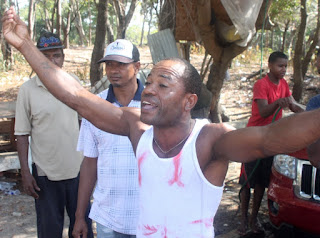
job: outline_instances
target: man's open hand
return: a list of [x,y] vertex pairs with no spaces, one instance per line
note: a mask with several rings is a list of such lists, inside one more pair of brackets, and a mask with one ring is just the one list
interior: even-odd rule
[[26,40],[30,40],[30,38],[26,24],[22,21],[16,13],[13,6],[11,6],[4,14],[2,20],[2,29],[4,37],[9,44],[10,44],[19,50]]

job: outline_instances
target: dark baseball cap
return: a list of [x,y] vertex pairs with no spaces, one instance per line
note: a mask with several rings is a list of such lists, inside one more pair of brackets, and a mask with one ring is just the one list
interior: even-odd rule
[[140,55],[138,50],[136,46],[129,41],[124,39],[118,39],[107,46],[105,53],[105,56],[96,63],[101,63],[110,60],[125,63],[130,63],[140,61]]
[[53,49],[65,48],[64,47],[60,39],[57,34],[55,34],[50,32],[46,32],[42,34],[41,35],[37,42],[37,48],[41,51]]

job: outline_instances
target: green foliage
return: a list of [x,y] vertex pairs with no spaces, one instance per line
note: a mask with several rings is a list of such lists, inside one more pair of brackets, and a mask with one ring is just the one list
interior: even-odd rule
[[[141,28],[139,26],[135,25],[128,27],[126,34],[126,39],[130,40],[133,44],[138,45],[140,42],[141,32]],[[146,34],[145,35],[146,37]]]
[[[292,47],[294,46],[296,38],[297,30],[300,23],[300,0],[273,0],[269,12],[269,17],[271,21],[274,25],[272,29],[273,34],[271,36],[271,31],[265,31],[263,36],[264,40],[263,48],[270,48],[272,43],[272,50],[281,50],[283,45],[284,33],[285,37],[284,52],[291,57]],[[308,16],[307,21],[307,26],[305,34],[304,45],[314,33],[316,27],[317,15],[317,1],[311,0],[307,0],[307,12]],[[256,39],[261,36],[261,32],[258,32],[255,37],[257,37],[253,41],[255,45],[261,46],[261,39]],[[305,47],[307,50],[308,46],[306,43]]]
[[0,73],[0,80],[4,79],[7,80],[12,80],[9,78],[7,78],[8,76],[6,72],[10,71],[14,72],[15,78],[20,80],[21,79],[25,77],[28,77],[32,70],[29,65],[26,61],[22,54],[18,53],[17,51],[13,50],[13,64],[8,66],[10,67],[8,68],[5,67],[5,63],[3,60],[3,56],[4,55],[0,54]]
[[[235,67],[236,66],[238,66],[243,67],[249,65],[253,66],[254,62],[258,65],[262,64],[261,63],[261,51],[259,46],[255,46],[257,47],[248,47],[248,49],[241,54],[234,58]],[[267,67],[268,58],[271,52],[272,54],[273,50],[269,48],[263,48],[262,56],[263,58],[262,63],[264,67]]]
[[271,19],[276,21],[277,22],[285,22],[282,20],[286,19],[287,21],[287,19],[291,20],[296,19],[299,17],[299,14],[300,0],[273,0],[271,7],[269,11],[269,15]]
[[[146,34],[148,34],[148,22],[150,19],[150,12],[152,12],[151,27],[150,33],[154,32],[157,28],[158,20],[156,13],[159,3],[157,0],[140,0],[138,3],[138,7],[135,12],[134,16],[139,14],[140,20],[132,22],[127,31],[127,38],[131,39],[138,44],[140,43],[142,19],[145,19],[144,39],[142,43],[146,43]],[[35,19],[35,40],[39,37],[42,32],[50,30],[46,28],[45,20],[49,21],[51,25],[52,16],[54,19],[53,28],[53,32],[55,32],[55,24],[56,12],[53,16],[56,0],[36,0]],[[98,0],[79,0],[79,9],[81,13],[82,23],[86,36],[89,37],[89,28],[91,27],[92,38],[90,42],[94,42],[97,17],[97,6]],[[112,1],[109,1],[108,6],[108,20],[115,35],[117,31],[117,18]],[[74,27],[74,16],[71,17],[70,42],[71,45],[79,45],[79,36],[76,27]],[[67,24],[68,11],[70,11],[69,0],[62,0],[62,19],[65,25]],[[29,6],[20,4],[19,16],[27,23],[29,8]],[[45,10],[47,11],[47,19],[45,19]],[[124,1],[125,4],[130,4],[130,1]],[[89,17],[89,8],[90,6],[91,17]],[[145,18],[141,17],[146,12]],[[62,34],[62,40],[64,37]]]

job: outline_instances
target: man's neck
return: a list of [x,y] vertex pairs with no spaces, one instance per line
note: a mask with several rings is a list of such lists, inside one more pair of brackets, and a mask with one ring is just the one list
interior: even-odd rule
[[269,80],[273,83],[277,85],[279,84],[280,80],[281,79],[276,78],[272,73],[268,73]]
[[134,97],[138,89],[138,86],[137,79],[135,79],[132,84],[127,85],[122,87],[113,87],[114,94],[117,101],[123,106],[128,106],[131,101]]
[[189,120],[176,126],[166,127],[160,127],[154,126],[154,144],[153,142],[154,147],[153,147],[156,154],[161,158],[167,158],[172,157],[178,154],[183,146],[184,144],[187,140],[195,124],[195,120],[194,120],[190,118]]

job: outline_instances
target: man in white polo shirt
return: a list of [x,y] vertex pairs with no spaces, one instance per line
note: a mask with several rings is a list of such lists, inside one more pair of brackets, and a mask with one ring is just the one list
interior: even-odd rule
[[[120,238],[131,238],[135,237],[139,211],[138,200],[139,199],[138,172],[137,161],[134,154],[130,140],[126,137],[112,134],[103,131],[97,128],[85,119],[83,119],[78,144],[78,150],[83,151],[85,157],[82,163],[81,168],[78,201],[75,226],[73,232],[74,237],[86,237],[87,231],[86,223],[84,219],[86,206],[89,200],[96,182],[96,186],[93,194],[94,198],[89,217],[97,222],[97,238],[111,237]],[[105,63],[105,68],[107,77],[110,82],[109,89],[105,90],[98,95],[109,102],[118,107],[133,107],[140,108],[141,94],[143,86],[137,76],[140,66],[139,51],[130,41],[120,39],[108,45],[105,55],[98,63]]]
[[[64,221],[64,212],[66,208],[70,220],[69,229],[69,237],[72,237],[72,231],[75,220],[75,214],[77,202],[77,195],[79,179],[79,172],[82,159],[81,153],[76,151],[77,140],[79,132],[78,114],[74,111],[59,101],[49,92],[39,79],[37,75],[23,84],[19,91],[16,107],[16,112],[15,133],[17,140],[17,146],[21,168],[22,180],[25,192],[29,195],[35,198],[35,205],[37,217],[37,230],[39,238],[61,238],[62,236]],[[45,32],[39,39],[37,43],[37,48],[52,62],[56,65],[61,68],[64,62],[63,46],[61,41],[58,36],[50,32]],[[28,160],[29,136],[31,136],[31,150],[33,162],[31,175],[28,165]],[[93,237],[91,225],[91,220],[86,216],[86,221],[89,228],[88,237]],[[74,77],[79,81],[75,75],[71,75]]]

